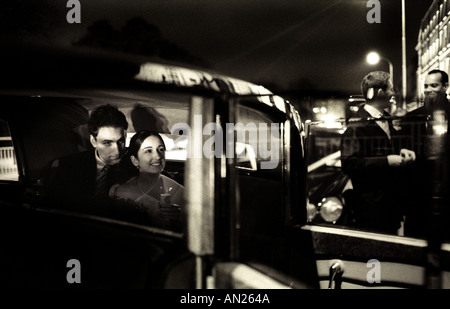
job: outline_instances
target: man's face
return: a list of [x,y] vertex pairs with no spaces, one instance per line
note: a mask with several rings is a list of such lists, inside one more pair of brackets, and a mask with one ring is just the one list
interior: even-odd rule
[[385,92],[381,88],[379,91],[378,96],[380,99],[380,101],[384,103],[383,106],[384,109],[390,111],[392,108],[393,103],[394,105],[395,99],[395,91],[393,85],[391,81],[389,81]]
[[448,84],[442,84],[441,78],[441,74],[439,73],[433,73],[435,74],[430,74],[426,76],[424,84],[424,91],[425,97],[432,98],[436,98],[437,94],[445,93],[448,87]]
[[389,101],[394,95],[395,97],[395,90],[393,85],[391,81],[390,82],[389,80],[387,89],[386,91],[386,95],[388,99],[389,97]]
[[120,160],[125,150],[125,131],[123,128],[113,127],[101,127],[98,132],[97,137],[91,135],[90,138],[91,143],[97,151],[100,158],[105,162],[109,164],[117,164]]

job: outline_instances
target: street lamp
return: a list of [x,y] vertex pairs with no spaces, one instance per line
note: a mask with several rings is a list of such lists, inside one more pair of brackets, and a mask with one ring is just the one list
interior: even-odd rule
[[402,0],[402,106],[403,110],[406,110],[406,106],[407,86],[407,77],[406,58],[406,45],[405,24],[406,15],[405,6],[405,0]]
[[369,52],[366,57],[366,61],[371,65],[375,65],[379,63],[380,60],[385,60],[389,65],[389,72],[391,81],[394,86],[393,71],[393,66],[392,62],[388,59],[384,57],[382,57],[376,52]]

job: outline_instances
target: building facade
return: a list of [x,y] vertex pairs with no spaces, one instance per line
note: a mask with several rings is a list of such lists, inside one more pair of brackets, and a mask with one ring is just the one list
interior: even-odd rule
[[435,0],[430,7],[424,16],[421,22],[418,38],[418,43],[416,46],[416,50],[418,54],[417,83],[417,96],[422,102],[423,98],[423,85],[426,74],[433,69],[439,69],[450,73],[450,0]]

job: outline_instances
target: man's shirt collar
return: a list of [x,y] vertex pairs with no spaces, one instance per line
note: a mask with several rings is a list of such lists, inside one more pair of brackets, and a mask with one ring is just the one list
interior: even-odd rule
[[95,149],[95,155],[97,166],[97,172],[101,171],[103,168],[107,163],[101,159],[98,153],[97,149]]
[[374,107],[370,105],[366,104],[365,103],[364,108],[371,116],[375,118],[379,118],[383,116],[383,111],[380,111]]

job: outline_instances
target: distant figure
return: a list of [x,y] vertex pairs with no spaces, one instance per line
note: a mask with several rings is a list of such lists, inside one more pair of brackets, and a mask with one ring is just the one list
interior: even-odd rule
[[421,106],[407,113],[405,116],[427,116],[432,115],[434,110],[446,110],[446,111],[450,108],[450,104],[447,98],[447,92],[449,84],[448,74],[441,70],[435,69],[427,73],[424,83],[424,104]]
[[[433,124],[435,124],[435,120],[443,120],[444,126],[448,119],[450,104],[447,97],[447,93],[449,82],[447,73],[441,70],[436,69],[428,72],[424,82],[424,105],[407,113],[403,118],[401,122],[401,127],[404,135],[410,142],[412,148],[415,152],[417,157],[415,163],[409,171],[408,184],[410,191],[408,198],[409,205],[406,209],[405,224],[405,235],[413,237],[426,237],[426,231],[429,227],[429,216],[431,212],[430,206],[433,204],[432,198],[434,187],[444,185],[440,176],[444,174],[441,172],[448,169],[448,156],[443,155],[444,160],[441,162],[436,162],[434,158],[436,157],[431,143],[433,141],[441,143],[445,143],[446,138],[435,140],[441,133],[433,131]],[[439,148],[447,151],[443,144]]]
[[415,161],[415,153],[407,149],[395,149],[392,140],[396,133],[388,116],[391,105],[391,100],[395,93],[388,73],[379,71],[369,73],[363,78],[361,84],[361,90],[366,102],[362,104],[357,114],[360,119],[350,119],[342,139],[341,148],[342,171],[350,177],[353,185],[352,207],[353,207],[355,226],[392,234],[396,234],[401,225],[403,211],[402,206],[403,188],[402,186],[404,167]]
[[131,202],[131,203],[145,214],[149,216],[151,225],[178,231],[181,231],[181,211],[184,207],[183,197],[184,187],[180,184],[168,177],[162,174],[166,164],[165,153],[166,148],[163,139],[158,133],[146,130],[141,130],[132,137],[126,158],[136,167],[137,175],[125,183],[113,186],[110,191],[110,195],[114,198]]

